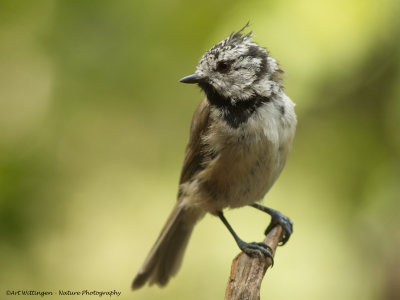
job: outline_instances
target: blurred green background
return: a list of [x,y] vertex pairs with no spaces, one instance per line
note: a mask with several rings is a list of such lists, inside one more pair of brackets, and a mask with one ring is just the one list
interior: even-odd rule
[[[139,1],[0,1],[0,298],[4,298],[6,289],[67,290],[96,289],[122,291],[121,299],[223,299],[232,258],[239,252],[232,238],[217,218],[206,216],[194,231],[181,270],[165,289],[154,287],[131,292],[130,283],[156,238],[175,201],[178,180],[192,114],[203,95],[197,87],[179,84],[178,80],[185,75],[191,74],[203,52],[250,20],[256,43],[267,47],[286,72],[286,93],[297,103],[298,129],[293,150],[283,174],[265,199],[267,205],[280,210],[295,220],[294,234],[288,244],[277,251],[275,268],[268,271],[262,286],[261,299],[400,299],[400,125],[400,2],[396,0],[280,1],[236,0],[210,1],[161,0]],[[243,208],[227,212],[227,218],[246,241],[261,241],[269,218],[254,209]]]

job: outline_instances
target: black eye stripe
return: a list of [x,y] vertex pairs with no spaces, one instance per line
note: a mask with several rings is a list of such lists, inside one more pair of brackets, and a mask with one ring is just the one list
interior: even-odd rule
[[247,53],[246,52],[245,56],[258,57],[263,57],[267,55],[262,49],[256,46],[250,46]]

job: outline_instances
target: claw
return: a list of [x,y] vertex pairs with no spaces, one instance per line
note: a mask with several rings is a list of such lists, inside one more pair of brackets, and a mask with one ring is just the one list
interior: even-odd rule
[[271,216],[271,221],[269,225],[265,231],[265,235],[267,235],[272,229],[275,225],[279,224],[282,226],[283,230],[281,241],[279,245],[283,245],[288,241],[290,237],[293,232],[293,222],[287,217],[283,215],[278,211],[264,206],[256,203],[249,205],[268,214]]
[[248,255],[251,256],[257,255],[258,256],[265,255],[263,256],[268,257],[272,260],[271,266],[273,266],[274,262],[273,253],[272,249],[266,243],[262,242],[258,242],[247,243],[243,241],[239,241],[241,242],[238,244],[240,249]]
[[255,242],[251,243],[247,243],[240,239],[224,216],[222,212],[223,211],[220,211],[217,213],[219,217],[224,224],[231,233],[235,240],[239,248],[248,255],[251,256],[255,256],[253,255],[261,256],[263,253],[265,257],[269,257],[272,261],[271,266],[272,266],[274,262],[273,257],[273,250],[266,243],[262,242],[259,243]]
[[265,235],[267,235],[272,229],[274,227],[278,224],[279,224],[283,227],[282,239],[279,245],[284,245],[288,241],[290,237],[293,232],[293,222],[287,217],[278,212],[272,216],[272,218],[271,222],[265,231]]

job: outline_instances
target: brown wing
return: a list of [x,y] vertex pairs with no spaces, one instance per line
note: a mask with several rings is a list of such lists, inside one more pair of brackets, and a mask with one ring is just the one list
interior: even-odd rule
[[202,168],[202,163],[204,159],[204,154],[202,141],[202,137],[205,133],[208,128],[209,120],[209,115],[210,111],[209,104],[205,98],[199,105],[196,110],[193,116],[191,126],[189,140],[186,150],[185,157],[181,173],[180,184],[190,180],[191,177]]

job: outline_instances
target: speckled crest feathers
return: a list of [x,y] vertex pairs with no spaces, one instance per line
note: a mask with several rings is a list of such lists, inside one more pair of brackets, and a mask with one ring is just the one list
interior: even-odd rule
[[249,28],[249,21],[245,26],[238,31],[237,32],[233,32],[225,39],[219,43],[214,46],[214,47],[210,49],[210,51],[223,47],[230,47],[228,46],[234,47],[236,43],[237,44],[248,42],[251,42],[252,38],[252,31],[246,34],[243,34],[243,32],[248,26]]

